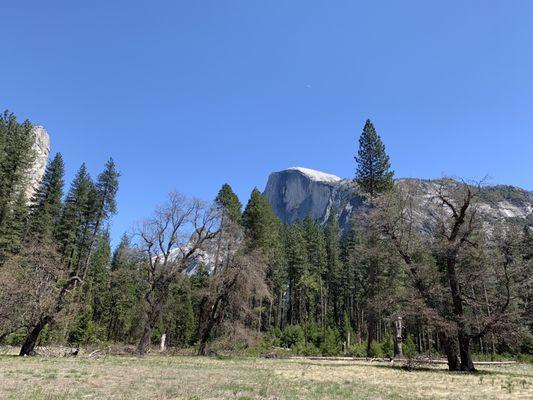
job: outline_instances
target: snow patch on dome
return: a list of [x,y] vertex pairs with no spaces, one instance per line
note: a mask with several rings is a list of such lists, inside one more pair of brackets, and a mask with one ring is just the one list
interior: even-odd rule
[[286,170],[295,170],[300,172],[305,175],[312,180],[320,182],[338,182],[342,180],[340,177],[330,174],[315,170],[307,168],[301,167],[291,167]]

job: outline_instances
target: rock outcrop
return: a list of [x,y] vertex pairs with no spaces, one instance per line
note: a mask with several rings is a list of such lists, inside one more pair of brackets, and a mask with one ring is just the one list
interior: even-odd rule
[[35,136],[34,150],[35,152],[35,159],[29,174],[29,180],[26,193],[28,200],[33,195],[44,175],[50,152],[50,138],[43,126],[37,125],[33,127],[33,132]]
[[310,169],[299,167],[295,167],[272,173],[269,177],[264,193],[280,220],[285,223],[292,223],[304,219],[307,215],[323,223],[326,222],[332,212],[338,215],[340,225],[344,227],[349,220],[352,210],[364,207],[363,199],[355,184],[348,180],[344,180],[334,175],[328,174]]
[[[275,212],[282,222],[289,223],[302,220],[308,215],[324,224],[332,212],[337,215],[341,229],[345,229],[348,225],[353,214],[361,211],[366,208],[364,197],[352,180],[342,179],[336,176],[305,168],[298,167],[272,173],[269,178],[264,192]],[[533,206],[533,192],[511,186],[498,185],[484,187],[480,195],[479,208],[486,221],[532,218]],[[442,180],[399,179],[394,183],[402,188],[416,183],[418,187],[417,196],[419,196],[418,207],[422,214],[429,213],[430,199],[436,194]]]

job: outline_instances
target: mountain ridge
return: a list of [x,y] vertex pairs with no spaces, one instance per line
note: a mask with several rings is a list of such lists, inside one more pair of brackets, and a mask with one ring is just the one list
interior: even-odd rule
[[[326,222],[332,212],[336,213],[341,229],[347,228],[353,213],[365,208],[365,197],[355,182],[350,179],[343,179],[334,175],[320,171],[302,167],[293,167],[271,173],[268,179],[264,192],[274,211],[283,223],[292,223],[303,219],[308,216],[322,223]],[[480,208],[487,218],[504,219],[533,219],[533,192],[516,186],[499,184],[482,186],[480,193]],[[407,178],[395,179],[395,185],[402,187],[417,183],[424,197],[429,197],[434,193],[445,178],[433,179]]]

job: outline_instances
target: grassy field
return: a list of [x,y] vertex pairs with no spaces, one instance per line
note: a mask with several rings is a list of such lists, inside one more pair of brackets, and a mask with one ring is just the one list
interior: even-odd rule
[[112,356],[99,359],[75,358],[23,358],[0,355],[0,399],[255,399],[412,399],[421,398],[450,399],[533,399],[533,364],[523,364],[479,367],[480,372],[474,375],[447,372],[443,367],[433,367],[411,372],[392,367],[388,363],[340,361],[282,360],[250,358],[230,358],[226,359],[172,356],[150,356],[145,358]]

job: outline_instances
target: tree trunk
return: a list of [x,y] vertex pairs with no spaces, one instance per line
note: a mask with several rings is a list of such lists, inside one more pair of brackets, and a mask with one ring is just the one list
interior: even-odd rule
[[257,333],[259,336],[262,325],[262,297],[259,302],[258,318]]
[[163,352],[166,350],[166,334],[162,334],[160,342],[160,351]]
[[367,340],[367,357],[371,357],[371,345],[372,341],[376,339],[376,317],[374,311],[369,311],[367,318],[367,335],[368,333]]
[[445,332],[441,331],[439,334],[439,339],[446,355],[448,363],[448,367],[450,371],[460,371],[460,364],[458,356],[457,351],[456,345],[452,338],[449,337]]
[[456,258],[456,253],[452,251],[447,255],[446,264],[448,277],[453,305],[453,310],[457,326],[461,364],[460,367],[461,370],[471,372],[475,371],[470,352],[470,336],[467,331],[466,325],[464,319],[463,302],[455,270]]
[[147,351],[150,341],[152,329],[149,323],[147,323],[144,328],[143,331],[141,338],[137,347],[137,351],[139,355],[145,355]]
[[460,328],[458,336],[459,340],[460,359],[461,363],[460,367],[461,371],[471,372],[475,372],[475,369],[471,355],[470,348],[470,337],[465,331],[464,327]]
[[222,296],[219,296],[213,305],[210,313],[209,318],[204,328],[201,332],[199,343],[198,353],[197,354],[201,356],[206,356],[207,343],[211,335],[211,333],[217,322],[218,314],[218,308],[222,300]]
[[28,356],[35,355],[35,349],[39,336],[44,327],[51,321],[51,317],[45,316],[40,319],[38,323],[37,323],[26,337],[21,347],[19,355],[22,356]]
[[26,337],[21,347],[19,355],[23,356],[32,355],[34,354],[34,350],[41,332],[45,327],[49,323],[53,321],[54,316],[61,312],[65,305],[65,300],[67,292],[71,289],[73,284],[78,281],[72,278],[65,283],[57,297],[55,305],[50,315],[41,316],[40,320],[37,323]]
[[151,342],[151,337],[153,329],[156,325],[159,318],[160,312],[164,299],[158,298],[151,301],[156,301],[150,307],[147,320],[145,324],[141,338],[137,347],[137,351],[139,355],[145,355],[148,349]]
[[351,344],[351,333],[349,330],[347,333],[347,338],[346,343],[347,341],[347,347],[349,351]]
[[402,347],[403,343],[402,332],[403,328],[402,317],[398,317],[393,323],[393,328],[394,350],[394,357],[399,357],[399,358],[403,357],[403,349]]

